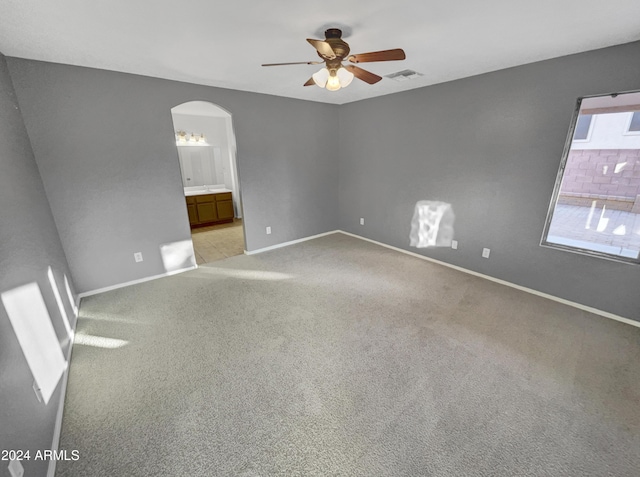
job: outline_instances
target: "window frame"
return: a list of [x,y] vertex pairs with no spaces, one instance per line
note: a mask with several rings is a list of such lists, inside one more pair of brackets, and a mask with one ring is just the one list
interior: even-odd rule
[[[581,96],[577,99],[565,142],[560,163],[546,217],[542,234],[539,245],[543,247],[607,260],[622,263],[636,265],[640,265],[640,251],[636,258],[632,258],[584,248],[551,242],[547,240],[549,231],[559,196],[565,170],[574,139],[575,130],[580,112],[583,99],[610,96],[616,96],[620,94],[633,93],[640,93],[640,89],[625,92],[590,95]],[[589,137],[594,122],[592,117],[589,133]],[[587,142],[584,140],[574,140],[577,142]],[[628,120],[630,125],[631,119]]]
[[640,111],[631,111],[629,115],[626,127],[624,133],[624,135],[640,135],[640,129],[636,131],[634,131],[630,130],[634,115],[637,114],[640,116]]

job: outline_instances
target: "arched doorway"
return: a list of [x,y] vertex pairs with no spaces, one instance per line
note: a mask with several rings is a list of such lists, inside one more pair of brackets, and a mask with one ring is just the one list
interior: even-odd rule
[[190,101],[171,108],[177,150],[192,236],[197,263],[202,264],[241,254],[245,249],[244,230],[240,184],[237,171],[235,134],[232,123],[232,115],[224,109],[212,103],[203,101]]

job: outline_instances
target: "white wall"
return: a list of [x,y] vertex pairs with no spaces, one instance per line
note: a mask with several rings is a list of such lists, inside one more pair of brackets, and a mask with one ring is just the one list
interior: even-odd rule
[[224,185],[224,180],[223,166],[221,158],[220,148],[204,144],[192,145],[177,145],[177,147],[184,187],[211,185]]
[[632,114],[632,112],[625,112],[621,113],[598,114],[593,116],[588,139],[585,141],[580,140],[572,142],[572,149],[584,150],[589,149],[640,149],[640,133],[636,132],[627,133]]
[[[225,178],[230,179],[230,162],[229,147],[227,135],[227,123],[225,118],[221,118],[206,116],[185,115],[183,114],[173,113],[173,119],[176,130],[185,130],[189,136],[192,132],[197,133],[204,133],[208,144],[215,147],[219,147],[222,155],[223,171]],[[225,181],[225,184],[229,189],[232,184]]]
[[172,112],[175,130],[185,130],[189,136],[192,133],[204,133],[207,143],[220,149],[222,169],[222,174],[218,174],[218,181],[233,192],[234,205],[236,217],[242,217],[242,212],[240,200],[240,186],[238,182],[235,178],[236,174],[234,161],[235,157],[235,144],[232,144],[233,135],[232,120],[230,117],[217,117],[189,114],[185,114]]

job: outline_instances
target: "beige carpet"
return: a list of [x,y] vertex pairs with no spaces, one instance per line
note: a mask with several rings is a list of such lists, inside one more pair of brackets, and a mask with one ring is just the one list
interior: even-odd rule
[[341,234],[336,234],[257,255],[233,257],[178,275],[83,299],[78,327],[79,339],[73,350],[60,449],[80,450],[80,461],[58,463],[59,476],[637,476],[640,463],[640,329],[433,264]]

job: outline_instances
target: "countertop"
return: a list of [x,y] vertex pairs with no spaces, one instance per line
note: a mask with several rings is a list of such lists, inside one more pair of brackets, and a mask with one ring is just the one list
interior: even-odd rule
[[184,189],[186,190],[184,192],[185,196],[190,196],[210,194],[223,193],[228,193],[233,191],[225,188],[200,188],[196,189],[195,187],[189,187]]

